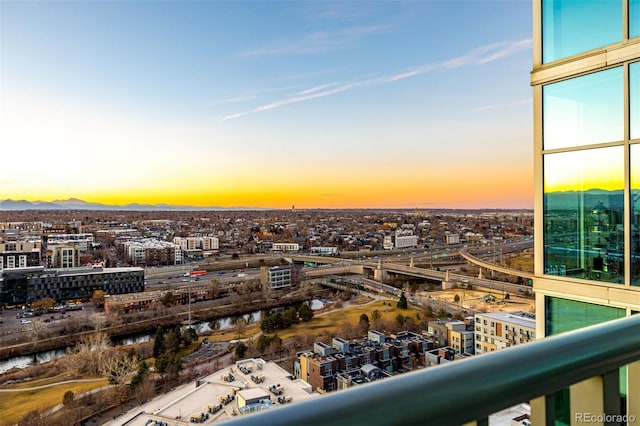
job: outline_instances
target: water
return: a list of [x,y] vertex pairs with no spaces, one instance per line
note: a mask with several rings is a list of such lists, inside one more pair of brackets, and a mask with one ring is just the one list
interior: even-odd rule
[[312,298],[310,305],[311,309],[314,310],[318,310],[324,308],[326,301],[327,300],[313,299]]
[[[193,326],[198,334],[207,333],[212,331],[211,324],[214,323],[215,330],[227,330],[233,328],[237,322],[240,316],[234,316],[232,317],[227,317],[219,319],[209,322],[200,322],[193,324]],[[262,314],[259,310],[254,312],[241,316],[246,322],[248,324],[253,324],[261,321]]]
[[[44,363],[65,356],[67,352],[67,348],[42,352],[32,355],[19,356],[0,361],[0,374],[5,372],[13,368],[24,368],[28,366]],[[249,314],[238,316],[227,317],[215,320],[215,327],[218,330],[225,330],[233,328],[241,316],[249,325],[261,321],[262,315],[260,311],[256,311]],[[155,331],[150,333],[143,333],[122,337],[116,337],[112,339],[113,346],[118,346],[149,342],[155,337]],[[198,334],[205,334],[211,331],[210,323],[214,322],[200,321],[192,325]],[[183,330],[188,326],[182,326]]]
[[23,368],[31,365],[45,363],[65,356],[67,351],[66,349],[57,349],[38,353],[34,355],[19,356],[0,361],[0,373],[3,373],[13,368]]

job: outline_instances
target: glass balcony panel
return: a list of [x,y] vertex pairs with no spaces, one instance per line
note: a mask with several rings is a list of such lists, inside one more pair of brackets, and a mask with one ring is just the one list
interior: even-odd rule
[[544,150],[573,147],[605,142],[624,140],[624,104],[623,71],[621,67],[607,70],[548,85],[543,88],[543,140]]
[[545,274],[609,282],[622,284],[624,279],[624,153],[622,146],[544,155],[544,258]]
[[[543,0],[542,4],[543,36],[543,62],[546,63],[617,42],[622,41],[622,0]],[[631,0],[634,4],[638,0]]]
[[[599,324],[626,316],[626,310],[617,308],[582,302],[578,301],[547,296],[545,299],[545,322],[546,336],[553,335],[575,330],[589,326]],[[620,395],[627,395],[626,367],[620,368]],[[562,411],[566,411],[569,407],[564,407]]]

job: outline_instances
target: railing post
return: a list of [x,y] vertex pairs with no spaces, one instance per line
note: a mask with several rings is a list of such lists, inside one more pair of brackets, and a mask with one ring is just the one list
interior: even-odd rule
[[555,426],[555,398],[553,393],[551,395],[532,398],[529,402],[531,409],[530,419],[533,425],[550,426]]
[[555,404],[556,398],[555,392],[554,394],[547,395],[544,397],[545,413],[545,426],[555,426],[556,420],[556,408]]
[[607,417],[604,422],[605,426],[620,426],[622,423],[615,421],[611,421],[608,416],[615,416],[621,414],[620,385],[620,374],[618,369],[615,369],[606,373],[602,376],[603,380],[603,412]]
[[629,419],[633,418],[636,421],[640,421],[640,360],[627,365],[627,412]]
[[603,376],[595,376],[570,386],[570,420],[572,425],[577,425],[589,423],[590,426],[605,426],[603,415],[605,412],[604,383]]

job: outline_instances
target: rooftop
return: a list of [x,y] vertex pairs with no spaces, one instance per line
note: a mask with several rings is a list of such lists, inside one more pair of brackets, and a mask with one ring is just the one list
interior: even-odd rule
[[[220,370],[195,382],[191,382],[165,394],[159,396],[109,423],[111,425],[145,426],[149,419],[163,421],[169,424],[183,424],[175,421],[180,420],[187,424],[192,413],[208,413],[208,405],[215,405],[220,403],[218,397],[232,395],[236,392],[241,392],[248,397],[252,395],[260,396],[269,395],[274,404],[272,409],[278,409],[281,405],[274,396],[268,390],[271,385],[281,385],[284,389],[283,396],[292,398],[293,402],[318,397],[319,393],[311,393],[310,385],[299,379],[291,379],[290,374],[274,363],[265,361],[261,359],[249,359],[237,362],[235,367]],[[203,424],[212,424],[233,418],[232,413],[234,409],[238,411],[236,398],[221,410],[211,415]],[[264,376],[264,381],[258,385],[251,380],[252,375]],[[221,377],[226,376],[230,371],[235,379],[229,383]],[[248,372],[243,373],[239,367]]]

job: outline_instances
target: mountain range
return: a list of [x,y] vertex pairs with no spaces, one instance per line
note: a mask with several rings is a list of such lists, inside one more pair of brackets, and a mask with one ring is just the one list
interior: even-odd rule
[[49,202],[43,201],[32,201],[6,199],[0,202],[0,211],[33,210],[117,210],[140,211],[195,211],[218,210],[262,210],[258,208],[236,207],[228,207],[230,208],[215,206],[199,207],[179,205],[157,204],[141,204],[135,203],[123,205],[113,205],[87,202],[79,199],[72,198],[65,200],[57,200]]

